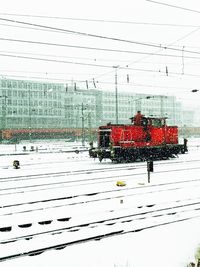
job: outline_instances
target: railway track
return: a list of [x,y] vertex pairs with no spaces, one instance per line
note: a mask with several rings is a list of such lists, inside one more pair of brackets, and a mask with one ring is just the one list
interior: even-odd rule
[[[133,179],[142,175],[146,175],[146,171],[144,172],[142,167],[138,168],[133,167],[127,168],[121,167],[116,169],[112,169],[114,173],[109,175],[103,176],[99,176],[99,173],[103,173],[107,172],[112,170],[107,168],[102,170],[98,170],[98,175],[97,170],[83,171],[80,172],[78,171],[72,173],[70,172],[60,172],[56,174],[52,173],[49,173],[41,175],[26,175],[26,177],[5,178],[1,178],[2,180],[2,185],[0,191],[0,196],[12,194],[28,193],[28,192],[52,190],[62,187],[62,189],[72,187],[94,185],[98,184],[113,183],[116,181],[116,171],[120,171],[124,170],[124,174],[120,174],[120,179],[133,180]],[[186,167],[184,164],[184,168],[179,168],[168,170],[163,170],[155,172],[158,174],[174,172],[178,172],[195,170],[200,169],[200,166],[192,167]],[[74,179],[73,175],[86,175],[92,177],[87,178],[83,177],[83,178],[79,177]],[[46,182],[41,182],[41,178],[44,179],[44,178],[49,180]],[[38,179],[38,183],[32,182],[30,181]],[[141,171],[136,173],[135,172],[142,168],[142,173]],[[24,180],[24,185],[20,183]],[[69,179],[69,177],[73,177],[73,179]],[[96,177],[94,179],[94,173]]]
[[[119,197],[118,194],[119,192],[121,196],[125,196],[141,194],[146,194],[154,192],[163,192],[167,190],[175,190],[190,186],[190,184],[195,187],[198,187],[200,183],[200,179],[199,178],[195,178],[195,179],[177,181],[175,182],[169,182],[154,184],[135,186],[131,186],[123,188],[116,188],[118,189],[111,187],[110,189],[106,190],[94,190],[94,188],[89,192],[85,192],[84,194],[84,190],[81,194],[73,194],[65,193],[65,191],[62,197],[60,193],[58,197],[52,198],[47,198],[43,197],[37,200],[37,195],[34,200],[26,201],[21,201],[23,202],[18,201],[14,203],[12,203],[12,199],[10,204],[4,204],[6,203],[2,201],[1,208],[15,207],[23,205],[27,205],[41,203],[49,203],[55,201],[67,201],[71,200],[69,205],[74,205],[77,203],[81,203],[80,198],[83,197],[88,197],[91,199],[91,197],[97,196],[101,195],[101,196],[113,193],[118,195],[115,197]],[[26,192],[23,192],[23,200],[27,200],[24,194]],[[106,197],[101,197],[100,200],[107,199],[107,195]],[[135,191],[139,191],[139,193],[135,193]],[[99,201],[98,200],[94,199],[96,200],[92,200],[93,201]],[[85,202],[90,201],[92,201],[90,199]],[[47,191],[50,188],[46,188]],[[133,193],[130,192],[133,191]],[[57,203],[56,206],[58,205]]]
[[[39,222],[37,223],[46,230],[38,230],[38,229],[30,231],[24,225],[23,234],[19,235],[13,234],[12,236],[6,231],[7,237],[1,238],[0,239],[1,252],[0,261],[4,261],[6,260],[29,255],[30,256],[37,255],[52,249],[62,249],[67,246],[89,241],[94,240],[100,240],[104,238],[112,236],[138,232],[150,228],[157,227],[190,219],[200,217],[200,201],[191,199],[183,201],[180,203],[177,201],[166,204],[157,205],[147,204],[144,208],[137,207],[138,211],[131,212],[130,210],[122,211],[116,211],[116,215],[112,210],[98,216],[90,216],[86,213],[86,218],[82,219],[79,218],[79,223],[76,223],[76,217],[73,223],[73,217],[63,218],[58,218],[56,224],[57,226],[50,230],[49,225],[54,224],[49,220],[43,223]],[[60,228],[60,224],[64,224],[64,226]]]
[[[36,169],[41,169],[43,165],[49,164],[49,165],[57,163],[62,164],[66,163],[67,161],[74,162],[80,162],[89,160],[91,162],[90,163],[95,161],[89,157],[88,152],[82,152],[78,154],[72,153],[70,153],[67,157],[62,155],[58,155],[62,158],[56,159],[55,155],[58,153],[53,154],[54,157],[51,161],[51,157],[50,157],[47,162],[45,154],[45,158],[42,158],[43,155],[37,154],[30,155],[30,157],[29,161],[23,159],[27,159],[27,156],[22,156],[18,158],[23,162],[23,167],[33,166]],[[178,161],[175,157],[174,159],[157,161],[154,162],[159,162],[159,164],[170,164],[167,162],[184,162],[184,161],[188,162],[188,160],[178,158]],[[0,165],[0,169],[7,169],[12,168],[12,166],[7,164],[3,164],[1,161]],[[108,160],[106,161],[102,161],[100,165],[104,165],[104,163],[116,166],[112,168],[116,168],[117,164]],[[127,163],[121,163],[126,165],[139,164],[143,164],[145,165],[147,163],[142,163],[138,161],[139,162]],[[11,161],[12,163],[12,159],[16,159],[16,156],[10,156]],[[100,164],[97,158],[96,163]]]
[[[51,194],[48,198],[43,195],[38,197],[38,193],[45,190],[49,191],[56,188],[49,188],[47,184],[43,184],[41,189],[29,189],[32,187],[28,186],[28,190],[25,190],[25,187],[10,189],[12,188],[5,188],[0,190],[1,204],[0,217],[2,213],[1,211],[5,211],[5,208],[11,208],[15,207],[15,213],[29,212],[34,210],[46,209],[50,209],[53,207],[62,207],[68,205],[74,205],[79,204],[83,202],[81,198],[87,198],[83,201],[88,202],[96,202],[112,198],[116,198],[120,196],[129,196],[142,194],[146,194],[160,192],[170,191],[181,189],[189,186],[198,188],[200,181],[198,178],[187,180],[187,179],[174,182],[167,182],[158,183],[155,185],[140,185],[138,190],[138,185],[130,186],[123,188],[119,188],[113,187],[114,181],[116,181],[116,176],[112,177],[102,177],[94,180],[94,178],[71,181],[66,182],[67,186],[59,182],[57,184],[61,189],[58,194]],[[105,186],[98,190],[94,190],[97,183],[101,183],[103,186],[107,182],[112,182],[112,186],[105,191]],[[71,193],[64,190],[67,188],[73,188],[83,186],[86,190],[82,188],[80,193]],[[16,199],[14,204],[12,198],[13,195],[17,196],[19,193],[22,197]],[[138,175],[142,174],[140,173],[136,175],[130,174],[130,178],[131,180]],[[33,206],[41,205],[42,202],[43,206],[39,208]],[[92,187],[88,190],[86,185],[91,185]],[[29,193],[35,194],[30,198]],[[26,207],[25,210],[22,210],[22,206]],[[7,211],[2,214],[10,213],[10,211]],[[21,207],[19,211],[17,211],[17,207]],[[115,196],[107,197],[111,194]],[[126,174],[126,180],[129,178]],[[9,193],[8,190],[12,190]],[[4,198],[10,196],[10,198]]]
[[[139,163],[135,163],[129,164],[131,163],[120,165],[111,163],[111,167],[110,165],[105,167],[96,168],[92,168],[89,170],[81,169],[83,170],[64,171],[60,171],[56,170],[51,172],[36,174],[26,174],[20,173],[20,175],[16,175],[11,177],[6,176],[2,177],[0,177],[0,182],[3,183],[1,182],[20,181],[27,180],[27,176],[29,180],[34,179],[45,179],[50,177],[48,176],[55,177],[62,177],[62,175],[69,175],[92,174],[101,173],[110,171],[115,172],[126,170],[131,171],[129,170],[142,169],[147,165],[146,161],[145,163],[137,162]],[[156,161],[154,162],[155,166],[159,165],[160,166],[165,166],[169,165],[171,166],[175,164],[185,164],[196,163],[200,162],[200,158],[195,160],[170,160],[166,162],[161,161],[157,162]],[[49,162],[49,164],[50,164],[54,162]],[[31,166],[35,164],[29,164]]]
[[[113,236],[139,232],[148,229],[188,220],[200,217],[200,202],[199,193],[200,180],[198,176],[189,179],[181,178],[181,172],[186,171],[199,170],[199,160],[186,160],[175,159],[170,161],[160,162],[155,162],[156,175],[180,173],[180,180],[166,182],[160,179],[156,184],[138,185],[140,177],[146,175],[146,163],[137,163],[118,165],[112,163],[106,164],[101,163],[101,167],[96,168],[96,163],[91,170],[82,170],[50,172],[44,174],[20,175],[9,177],[1,177],[0,202],[0,262],[20,257],[38,255],[46,251],[54,249],[59,250],[71,245],[92,241],[96,241]],[[127,179],[127,187],[116,187],[116,177],[120,172],[120,179]]]

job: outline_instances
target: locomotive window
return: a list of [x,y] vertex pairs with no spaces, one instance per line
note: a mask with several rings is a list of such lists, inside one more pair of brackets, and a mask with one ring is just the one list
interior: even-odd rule
[[142,126],[147,126],[149,123],[148,119],[144,117],[143,116],[142,120],[141,124],[142,122]]
[[152,125],[155,127],[162,127],[163,125],[162,121],[160,120],[162,119],[153,119],[152,121]]
[[108,132],[108,130],[106,131],[100,131],[100,135],[99,144],[100,147],[109,147],[110,141],[110,129]]

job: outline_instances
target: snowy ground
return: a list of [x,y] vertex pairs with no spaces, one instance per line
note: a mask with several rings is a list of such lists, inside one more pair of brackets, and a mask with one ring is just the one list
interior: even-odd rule
[[[133,267],[155,266],[170,267],[186,267],[190,261],[195,262],[195,252],[200,242],[200,214],[196,210],[194,214],[197,218],[143,230],[138,232],[130,233],[75,245],[69,246],[61,250],[51,250],[36,256],[27,256],[1,262],[1,267],[19,266],[22,267],[44,266],[75,267]],[[61,142],[54,144],[26,144],[27,150],[30,150],[29,146],[33,145],[38,147],[38,152],[28,151],[27,155],[20,155],[23,151],[24,144],[14,145],[4,145],[0,146],[0,154],[6,154],[0,157],[0,178],[24,175],[32,173],[45,173],[49,171],[55,173],[59,170],[67,171],[90,170],[97,168],[109,168],[114,165],[108,161],[100,163],[88,158],[87,153],[83,152],[59,153],[65,151],[69,148],[66,143]],[[181,164],[186,170],[177,172],[173,170],[173,166],[167,165],[164,167],[158,164],[154,164],[155,171],[151,175],[151,184],[159,184],[166,181],[180,181],[180,179],[199,179],[200,150],[198,146],[198,140],[189,140],[190,148],[188,153],[179,157]],[[127,176],[127,186],[134,186],[138,188],[148,186],[147,179],[147,175],[138,172],[138,178],[134,180]],[[123,203],[118,202],[118,206],[128,206],[141,204],[141,201],[150,201],[148,193],[143,199],[123,197]],[[95,190],[101,190],[104,185],[107,189],[115,187],[116,180],[127,172],[123,170],[116,173],[109,171],[110,175],[116,175],[116,178],[112,180],[99,185]],[[180,197],[190,198],[193,195],[198,197],[200,188],[194,184],[181,191]],[[173,193],[161,193],[152,195],[154,198],[158,197],[158,202],[162,202],[175,197]],[[13,170],[12,163],[15,159],[20,160],[21,168],[18,170]],[[81,188],[81,190],[92,190],[93,184]],[[0,257],[2,252],[5,247],[1,243],[0,248]],[[79,147],[79,144],[71,144],[70,147]],[[162,175],[158,172],[171,169],[171,172],[162,172]],[[80,191],[78,188],[72,187],[72,190]],[[100,173],[94,175],[95,178],[101,175]],[[0,198],[0,202],[4,202],[4,198]],[[195,159],[197,162],[187,162]],[[96,209],[102,209],[97,204]],[[5,233],[0,233],[0,239]],[[146,166],[144,166],[142,171],[146,170]],[[54,194],[59,193],[55,189]],[[85,174],[85,178],[89,177]],[[4,185],[2,182],[2,190]],[[121,163],[120,166],[125,166]],[[129,203],[133,201],[136,203]],[[128,164],[127,167],[132,164]]]

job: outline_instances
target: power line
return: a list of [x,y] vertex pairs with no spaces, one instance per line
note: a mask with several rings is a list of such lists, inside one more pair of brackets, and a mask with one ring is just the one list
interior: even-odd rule
[[[28,25],[50,29],[57,30],[75,34],[80,34],[86,36],[92,37],[96,37],[106,39],[117,41],[119,41],[131,43],[156,47],[159,47],[159,49],[167,49],[175,51],[182,51],[182,50],[174,48],[170,48],[166,46],[151,44],[138,42],[121,39],[117,38],[113,38],[97,35],[79,32],[75,31],[71,31],[58,28],[52,27],[36,24],[19,21],[4,19],[0,18],[0,20],[5,20],[11,22],[20,23]],[[17,41],[26,42],[30,43],[45,44],[41,42],[26,41],[18,40],[14,40]],[[199,52],[193,51],[188,51],[188,50],[184,52],[199,54]],[[85,65],[89,66],[89,64],[81,63],[81,64],[81,65]],[[54,45],[56,44],[45,43],[47,45]],[[99,50],[107,51],[104,49],[97,49]],[[95,65],[100,67],[100,65],[97,64]],[[2,38],[1,38],[1,40],[7,40]],[[151,53],[147,55],[154,55]],[[55,60],[48,60],[50,61],[54,61],[55,63]],[[74,64],[80,64],[80,63],[72,63]],[[71,63],[73,62],[64,62],[67,63]],[[44,60],[42,59],[36,59],[39,60]],[[67,47],[73,47],[71,46],[67,45],[69,46]],[[78,48],[83,48],[79,46]],[[92,49],[96,49],[94,48],[89,48]],[[137,54],[140,54],[141,52],[140,53],[138,52]],[[106,66],[104,65],[104,67],[108,67]],[[156,54],[159,55],[157,52]],[[11,39],[8,40],[11,41]],[[73,46],[74,48],[76,47],[74,46]],[[14,41],[13,39],[12,41]],[[58,45],[57,43],[56,45]],[[85,48],[87,47],[83,47]],[[153,54],[155,55],[155,53]],[[25,58],[24,56],[23,58]],[[88,50],[88,47],[87,48]],[[119,53],[119,50],[118,51]],[[94,67],[94,64],[93,65]]]
[[[0,76],[5,77],[12,79],[14,79],[10,77],[21,78],[25,78],[25,80],[32,79],[36,79],[41,81],[45,80],[60,82],[64,83],[69,82],[71,82],[71,79],[61,79],[53,78],[41,77],[33,76],[15,75],[0,75]],[[191,91],[191,88],[184,87],[170,86],[166,86],[150,84],[132,83],[130,83],[129,86],[134,87],[143,87],[148,88],[146,87],[155,88],[172,89],[178,89],[182,90],[182,89]],[[116,84],[114,82],[102,81],[96,81],[96,82],[98,85],[103,84],[107,84],[112,85]],[[84,83],[85,85],[86,80],[82,80],[76,80],[75,78],[74,82],[79,83]],[[122,83],[118,82],[118,85],[127,85],[127,83]],[[93,84],[93,79],[92,79],[87,80],[87,81]],[[80,90],[83,90],[81,87]],[[94,89],[94,86],[93,87]]]
[[[39,28],[39,29],[37,27],[29,27],[28,26],[26,27],[26,26],[21,26],[21,25],[19,26],[19,25],[10,25],[10,24],[3,24],[3,23],[0,23],[1,26],[6,26],[6,27],[14,27],[14,28],[31,29],[31,30],[36,30],[36,31],[46,31],[46,32],[54,32],[54,33],[59,33],[60,34],[61,33],[67,34],[65,32],[61,32],[57,30],[54,30],[52,29],[52,30],[51,29],[41,29]],[[182,26],[187,26],[187,27],[194,27],[194,28],[200,27],[200,26],[197,26],[197,25],[195,26],[195,25],[182,25]],[[187,46],[187,47],[196,48],[196,47]],[[180,26],[181,27],[181,25],[177,25],[177,26]],[[138,24],[142,24],[142,23],[138,23]],[[168,26],[168,24],[165,25]],[[145,22],[144,24],[146,24]],[[148,22],[147,24],[149,24]],[[163,24],[164,26],[165,24]],[[177,47],[179,47],[178,45]],[[176,25],[173,25],[176,26]],[[158,24],[158,25],[160,25]],[[171,26],[169,25],[169,26]],[[161,24],[162,25],[162,24]],[[70,33],[69,34],[70,34]]]
[[[10,57],[18,59],[18,58],[23,59],[28,59],[33,60],[44,61],[58,63],[62,63],[71,64],[87,66],[97,67],[108,68],[112,68],[113,70],[113,66],[109,65],[94,64],[90,63],[77,62],[61,60],[52,59],[42,58],[33,57],[23,56],[16,55],[4,54],[0,53],[0,56],[6,57]],[[125,67],[121,67],[119,66],[118,68],[123,70],[127,70],[142,71],[155,72],[162,73],[159,69],[158,71],[147,69],[141,69]],[[173,74],[173,72],[170,73]]]
[[[49,54],[42,54],[22,52],[10,51],[0,51],[0,53],[4,53],[19,54],[26,55],[43,56],[51,57],[64,58],[68,58],[82,60],[87,60],[95,62],[100,61],[108,61],[113,62],[111,61],[118,62],[128,62],[125,60],[120,60],[108,59],[99,58],[101,59],[95,58],[97,59],[91,58],[79,57],[61,56]],[[164,63],[158,62],[154,62],[154,64],[159,65],[180,65],[180,63],[174,63],[170,62]],[[146,64],[151,64],[153,63],[149,61],[145,62],[144,61],[141,63]],[[193,65],[195,63],[190,63],[189,65]],[[126,67],[128,71],[130,68],[129,66],[129,68]],[[34,73],[38,73],[40,72],[36,72]],[[41,72],[39,73],[43,73],[45,72]],[[67,73],[63,73],[61,74],[65,74]],[[112,72],[107,72],[110,73]],[[188,63],[186,64],[188,65]],[[130,66],[130,64],[128,65]],[[2,69],[1,71],[3,71]],[[93,73],[92,75],[94,75]],[[195,74],[194,76],[196,76]]]
[[[177,42],[184,39],[194,33],[200,29],[200,27],[196,28],[196,29],[191,31],[185,35],[181,37],[167,45],[168,48],[175,44]],[[150,56],[146,56],[136,61],[132,62],[131,61],[128,65],[135,63],[137,63]],[[157,50],[159,51],[155,51],[154,55],[159,54],[157,53],[163,50],[163,48],[159,49]],[[182,61],[183,59],[183,52],[182,54]]]
[[4,72],[9,73],[9,72],[14,73],[20,73],[35,74],[39,74],[46,75],[46,77],[49,75],[91,75],[92,77],[96,74],[89,72],[91,73],[85,73],[81,72],[83,73],[72,72],[74,73],[70,72],[54,72],[36,71],[19,70],[8,69],[0,69],[0,72]]
[[[23,24],[32,26],[39,27],[47,29],[51,29],[60,31],[68,33],[80,35],[88,37],[98,38],[103,39],[115,41],[128,43],[145,46],[165,49],[176,51],[182,51],[181,49],[164,46],[160,44],[155,44],[143,42],[141,42],[129,40],[118,38],[105,36],[88,33],[76,31],[64,29],[37,24],[14,20],[8,19],[0,18],[0,20],[7,21],[15,23]],[[190,53],[198,53],[199,55],[199,52],[193,51],[185,50],[185,52]]]
[[[77,62],[61,60],[51,59],[44,58],[32,57],[16,55],[4,54],[0,53],[0,56],[11,57],[13,57],[17,59],[19,58],[24,59],[36,60],[43,61],[59,63],[73,64],[80,65],[96,67],[108,68],[113,69],[113,66],[109,65],[94,64],[90,63]],[[136,71],[149,72],[163,74],[165,75],[165,71],[158,70],[152,69],[146,69],[125,67],[119,66],[118,68],[122,70],[131,70]],[[200,77],[199,75],[191,74],[184,73],[184,76],[199,77]],[[170,72],[170,75],[182,75],[182,73],[174,72]],[[105,73],[94,78],[96,79],[102,76],[105,76]],[[112,73],[113,71],[113,70],[107,73],[106,74]],[[181,55],[180,57],[182,57]]]
[[186,8],[179,6],[169,4],[162,2],[160,2],[152,0],[147,0],[145,1],[150,2],[158,4],[167,6],[175,8],[180,9],[187,11],[198,13],[200,13],[200,11],[187,8]]
[[95,62],[99,61],[103,61],[118,62],[127,62],[127,60],[107,59],[109,58],[92,58],[80,57],[64,56],[52,54],[31,53],[25,52],[9,51],[1,51],[0,49],[0,53],[7,53],[16,54],[29,55],[51,57],[62,58],[66,58],[82,60],[87,60]]
[[31,30],[29,29],[39,31],[53,32],[57,33],[61,34],[59,33],[63,33],[65,32],[60,32],[57,30],[55,30],[51,29],[53,30],[49,29],[39,29],[35,27],[28,26],[14,25],[0,23],[1,26],[11,27],[18,28],[27,29]]
[[51,16],[41,15],[20,14],[12,13],[11,13],[0,13],[0,15],[7,16],[11,16],[28,17],[35,18],[54,19],[67,20],[78,21],[93,22],[110,23],[129,24],[144,25],[157,26],[182,27],[199,27],[199,25],[180,24],[163,23],[145,22],[130,21],[118,20],[97,19],[80,18],[70,17]]
[[82,32],[70,30],[54,27],[52,27],[44,25],[32,23],[21,21],[19,21],[11,19],[0,18],[0,20],[1,20],[9,22],[23,24],[31,26],[35,26],[36,27],[48,29],[55,30],[72,34],[80,35],[88,37],[91,37],[104,39],[116,41],[131,43],[143,45],[154,46],[156,45],[150,44],[139,42],[132,41],[118,38],[110,37],[99,35]]
[[77,62],[69,61],[59,60],[43,58],[39,58],[23,56],[16,55],[2,54],[0,52],[0,56],[11,57],[24,59],[28,59],[35,60],[51,62],[62,63],[72,64],[79,65],[91,66],[95,67],[112,68],[112,66],[106,65],[95,64],[89,63]]
[[[60,60],[50,59],[42,58],[28,57],[16,55],[2,54],[1,52],[0,56],[4,56],[18,58],[26,59],[37,60],[53,62],[64,63],[71,64],[84,65],[97,67],[112,68],[113,70],[113,66],[96,64],[84,63],[80,62],[76,62]],[[141,69],[122,67],[118,67],[121,69],[127,70],[142,71],[156,72],[156,73],[160,72],[161,73],[160,71],[150,70]],[[154,55],[156,54],[148,53],[138,52],[128,51],[132,53]],[[167,56],[180,57],[178,58],[182,57],[182,55],[178,56],[172,55],[168,55],[158,54],[158,53],[155,55]],[[185,58],[191,58],[200,59],[200,58],[195,57],[191,57],[185,56]],[[24,42],[24,41],[25,40],[15,40],[11,39],[12,41],[20,41]],[[175,73],[171,72],[169,73],[174,74],[179,75],[179,73]],[[49,44],[53,45],[51,44],[53,43],[43,43],[41,44]],[[120,50],[118,50],[118,52],[123,52]],[[61,45],[59,44],[53,44],[54,45]],[[23,53],[26,54],[32,54],[30,53]],[[106,74],[103,74],[99,76],[102,76]],[[0,39],[6,40],[2,38],[0,38]],[[30,42],[30,41],[25,41],[26,42]],[[7,40],[11,40],[10,39],[6,39]],[[35,42],[33,43],[37,43],[39,42]],[[42,43],[40,42],[38,43],[40,44]],[[50,55],[46,55],[44,56],[48,56]],[[192,74],[189,75],[192,76]],[[197,77],[195,74],[194,77],[196,76]],[[41,55],[40,53],[39,55]],[[32,40],[31,42],[32,43]]]
[[[30,79],[36,79],[41,81],[43,80],[47,81],[46,80],[59,82],[63,82],[63,83],[67,82],[71,82],[71,79],[65,79],[57,78],[41,77],[35,76],[15,75],[11,74],[11,75],[6,74],[8,75],[1,74],[0,76],[5,77],[23,78],[27,79],[25,80]],[[82,80],[74,80],[77,82],[85,82],[85,79],[84,81]]]
[[[20,21],[12,20],[8,19],[0,18],[0,20],[5,20],[11,22],[23,24],[29,25],[37,27],[41,27],[47,29],[62,31],[69,33],[77,34],[91,37],[95,37],[112,40],[117,41],[132,43],[140,45],[145,45],[153,47],[159,47],[159,49],[166,49],[176,51],[182,51],[181,49],[173,48],[166,46],[159,45],[147,43],[141,42],[132,41],[123,39],[116,38],[103,36],[99,35],[97,35],[86,33],[74,31],[63,29],[52,27],[47,26],[38,24],[31,23]],[[199,52],[186,50],[185,52],[191,53],[195,53],[199,54]],[[38,41],[37,43],[39,43]]]
[[[95,67],[109,68],[111,69],[115,68],[113,66],[96,64],[85,63],[79,62],[75,62],[60,60],[48,59],[42,58],[38,58],[13,55],[1,54],[0,52],[0,56],[11,57],[18,58],[35,60],[51,62],[62,63],[71,64],[82,65],[86,66],[84,65]],[[164,70],[147,69],[124,67],[120,67],[119,65],[118,69],[125,70],[129,70],[142,72],[146,72],[162,74],[166,75],[166,71]],[[200,77],[200,75],[187,73],[184,73],[184,76],[199,77]],[[182,73],[176,72],[170,72],[170,75],[181,75],[182,77]],[[96,79],[100,77],[106,75],[104,74],[97,77],[94,78]],[[114,71],[112,71],[108,73],[112,73]],[[84,81],[85,83],[85,80]]]
[[[196,29],[179,38],[173,42],[167,45],[168,46],[166,46],[169,50],[171,46],[175,44],[174,43],[178,42],[179,41],[184,39],[194,33],[200,29],[198,26]],[[133,62],[129,63],[129,65],[133,63],[139,62],[140,61],[144,59],[145,58],[150,57],[148,56],[144,57],[142,59],[138,60],[135,62]],[[158,52],[159,52],[164,48],[159,48]],[[182,53],[182,63],[183,61],[183,51]],[[157,54],[157,52],[154,53]]]
[[[45,45],[53,46],[66,47],[82,49],[96,50],[101,51],[115,52],[124,53],[131,53],[136,54],[151,55],[169,57],[174,57],[178,58],[182,57],[181,55],[165,54],[160,54],[153,52],[145,52],[126,50],[113,49],[103,48],[91,47],[83,46],[79,46],[63,44],[54,43],[44,42],[35,41],[16,39],[4,38],[0,38],[0,40],[5,41],[19,42],[32,44]],[[192,53],[200,55],[200,52],[184,50],[184,52]],[[186,56],[183,57],[188,58],[199,59],[198,57]],[[176,49],[176,51],[178,51],[182,52],[182,49]],[[170,49],[172,49],[171,47]]]
[[[60,60],[51,59],[43,58],[31,57],[15,55],[4,54],[0,53],[0,56],[11,57],[13,57],[17,59],[19,58],[24,59],[36,60],[43,61],[59,63],[73,64],[80,65],[96,67],[108,68],[113,69],[113,66],[107,65],[94,64],[90,63],[77,62]],[[165,74],[165,71],[149,69],[145,69],[125,67],[119,66],[118,68],[122,70],[129,70],[146,72],[150,72],[162,74]],[[190,74],[184,73],[185,76],[189,76],[198,77],[200,76],[194,74]],[[180,73],[174,72],[170,72],[171,75],[183,75]],[[103,75],[99,75],[98,77],[103,76],[106,74],[101,74]],[[108,73],[112,73],[114,71],[112,71]],[[97,78],[96,76],[95,80]]]

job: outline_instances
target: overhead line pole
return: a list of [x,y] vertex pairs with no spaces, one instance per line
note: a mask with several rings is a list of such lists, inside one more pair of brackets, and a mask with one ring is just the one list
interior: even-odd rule
[[117,72],[118,66],[114,66],[115,70],[115,100],[116,104],[115,102],[116,106],[116,124],[118,124],[118,79]]
[[6,110],[7,106],[6,100],[7,96],[3,95],[5,96],[0,96],[0,98],[5,98],[3,99],[2,100],[2,104],[1,102],[2,106],[2,116],[1,120],[2,124],[1,131],[2,129],[2,134],[1,138],[2,140],[4,139],[3,130],[6,130],[6,114],[7,116],[6,112],[7,114]]
[[84,121],[84,105],[82,102],[81,107],[81,113],[82,117],[81,115],[82,123],[82,146],[85,146],[85,136]]

